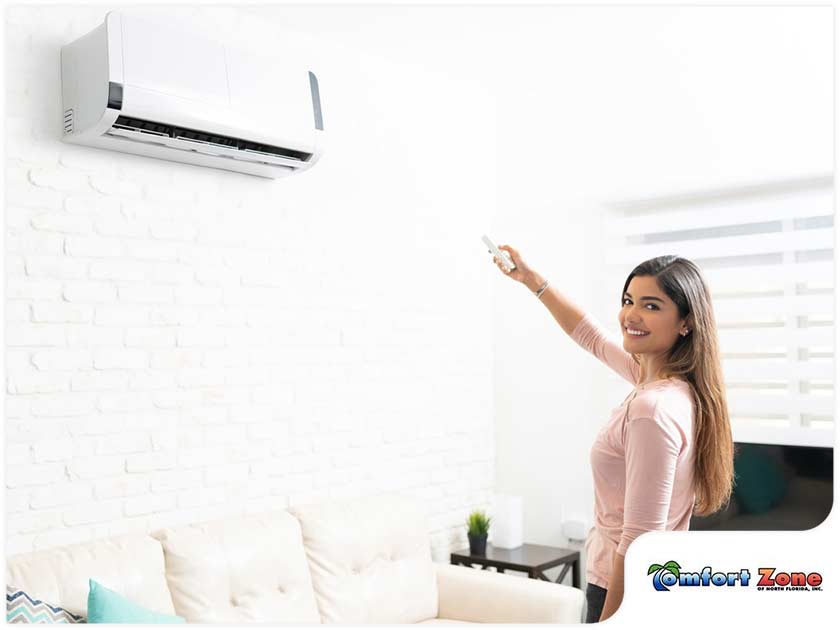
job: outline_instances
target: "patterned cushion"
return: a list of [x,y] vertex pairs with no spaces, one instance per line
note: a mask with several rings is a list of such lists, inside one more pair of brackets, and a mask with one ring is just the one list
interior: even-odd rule
[[7,585],[7,608],[6,623],[85,623],[85,618],[73,614],[59,607],[55,607],[39,600],[33,599],[25,592]]

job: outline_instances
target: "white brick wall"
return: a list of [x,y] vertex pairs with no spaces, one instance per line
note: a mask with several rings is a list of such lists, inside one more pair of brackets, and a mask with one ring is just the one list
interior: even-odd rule
[[[416,497],[427,504],[436,559],[466,542],[462,523],[469,509],[488,506],[495,482],[489,278],[492,271],[477,240],[494,212],[495,122],[492,105],[476,87],[432,71],[391,66],[386,62],[331,48],[325,40],[308,53],[319,73],[330,149],[314,170],[294,178],[274,181],[60,143],[59,47],[102,23],[106,7],[22,7],[7,12],[6,397],[6,471],[7,553],[16,553],[175,524],[392,490]],[[242,45],[275,41],[286,23],[272,24],[237,9],[192,8],[188,10],[210,35],[236,31]],[[439,100],[416,97],[439,93]]]

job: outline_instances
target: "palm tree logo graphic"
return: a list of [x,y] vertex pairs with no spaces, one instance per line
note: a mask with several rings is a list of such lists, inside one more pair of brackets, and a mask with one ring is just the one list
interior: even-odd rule
[[666,565],[654,564],[650,565],[648,571],[648,575],[654,572],[653,581],[654,588],[659,591],[669,591],[669,589],[662,581],[662,576],[667,572],[673,574],[678,581],[680,565],[675,561],[671,560],[664,564]]

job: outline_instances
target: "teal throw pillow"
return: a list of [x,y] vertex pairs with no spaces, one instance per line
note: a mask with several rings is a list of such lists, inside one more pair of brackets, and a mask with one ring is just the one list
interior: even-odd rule
[[179,616],[160,613],[149,610],[130,601],[120,594],[103,586],[94,580],[89,578],[89,590],[87,608],[87,623],[143,623],[152,624],[185,623],[185,619]]

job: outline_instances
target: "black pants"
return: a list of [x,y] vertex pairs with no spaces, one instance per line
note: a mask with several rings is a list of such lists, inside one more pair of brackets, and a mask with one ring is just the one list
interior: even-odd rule
[[601,587],[591,583],[587,583],[586,595],[585,593],[587,610],[585,623],[598,623],[606,600],[607,590]]

